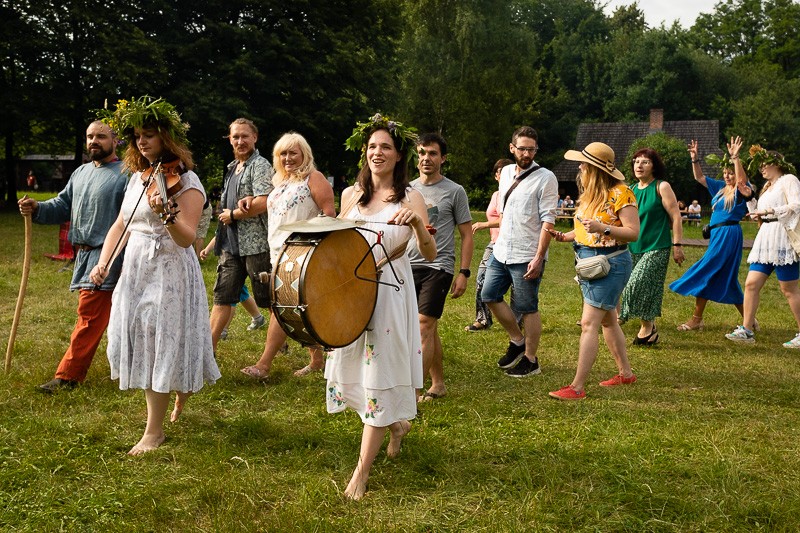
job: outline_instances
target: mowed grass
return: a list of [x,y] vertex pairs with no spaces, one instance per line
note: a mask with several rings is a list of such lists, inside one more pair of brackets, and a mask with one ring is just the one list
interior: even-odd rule
[[[481,334],[463,331],[474,317],[474,276],[465,297],[448,301],[441,327],[448,397],[423,405],[398,459],[390,461],[382,451],[374,465],[367,498],[354,504],[341,496],[357,459],[362,424],[354,413],[327,415],[324,404],[324,380],[319,374],[297,380],[290,373],[307,362],[307,352],[294,343],[289,354],[277,358],[271,383],[259,385],[238,372],[262,351],[265,331],[246,332],[249,317],[240,310],[217,356],[224,378],[193,397],[179,422],[168,427],[168,440],[158,451],[133,459],[124,454],[143,432],[146,412],[141,391],[122,392],[110,378],[103,342],[84,386],[48,397],[35,386],[50,379],[68,343],[78,297],[67,290],[71,273],[41,255],[57,251],[58,227],[33,226],[33,263],[11,371],[0,379],[0,528],[6,531],[793,531],[800,527],[798,353],[780,347],[796,333],[789,309],[773,278],[765,287],[758,317],[762,328],[755,346],[734,345],[722,337],[740,321],[734,307],[709,304],[703,332],[677,332],[674,327],[691,316],[693,301],[665,291],[660,344],[650,349],[629,346],[638,325],[626,324],[630,358],[639,379],[636,385],[608,390],[596,385],[616,372],[611,356],[602,346],[583,402],[564,403],[549,399],[546,393],[569,383],[575,370],[581,305],[570,246],[554,242],[541,291],[543,330],[540,353],[543,375],[522,379],[507,378],[495,366],[508,341],[498,325]],[[22,266],[23,234],[21,216],[3,213],[0,246],[0,323],[5,334],[10,327]],[[676,279],[704,250],[687,247],[685,267],[670,266],[668,281]],[[209,294],[215,277],[214,260],[202,265]],[[488,234],[479,233],[472,268],[474,273]],[[699,228],[686,228],[688,237],[699,237]],[[745,233],[752,238],[756,228],[748,223]]]

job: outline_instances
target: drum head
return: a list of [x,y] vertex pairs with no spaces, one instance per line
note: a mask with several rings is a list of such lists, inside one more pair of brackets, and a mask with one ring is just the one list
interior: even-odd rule
[[[305,267],[300,285],[300,298],[307,306],[303,318],[309,330],[323,346],[333,348],[345,346],[356,340],[366,328],[374,311],[378,289],[376,264],[368,242],[355,228],[331,232],[316,246]],[[356,274],[360,277],[373,281],[359,280]]]

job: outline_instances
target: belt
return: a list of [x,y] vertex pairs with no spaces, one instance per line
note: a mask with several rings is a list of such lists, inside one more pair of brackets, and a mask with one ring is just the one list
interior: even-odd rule
[[73,246],[76,250],[83,251],[90,251],[101,247],[98,246],[92,246],[84,244],[74,244]]
[[576,243],[573,246],[576,251],[580,248],[588,248],[603,254],[607,254],[628,249],[628,244],[614,246],[600,247],[592,247]]
[[761,221],[762,223],[766,223],[777,222],[778,220],[777,218],[763,219],[762,217]]

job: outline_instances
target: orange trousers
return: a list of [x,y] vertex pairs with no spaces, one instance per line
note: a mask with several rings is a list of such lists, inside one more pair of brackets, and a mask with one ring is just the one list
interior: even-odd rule
[[86,289],[81,289],[79,293],[79,300],[77,312],[78,320],[72,333],[69,346],[56,372],[55,377],[67,380],[82,382],[85,378],[94,356],[104,333],[109,323],[112,298],[112,291],[93,291]]

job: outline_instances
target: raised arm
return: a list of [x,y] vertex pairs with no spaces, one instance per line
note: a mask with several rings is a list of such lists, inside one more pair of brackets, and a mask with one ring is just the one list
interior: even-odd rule
[[743,141],[740,136],[732,137],[727,146],[729,154],[729,158],[734,164],[736,180],[736,186],[738,190],[744,197],[749,198],[753,192],[748,183],[747,176],[740,158],[739,155],[740,150],[743,144]]
[[699,156],[699,146],[697,141],[693,139],[688,145],[688,149],[691,159],[694,179],[703,186],[707,188],[706,178],[702,171]]

